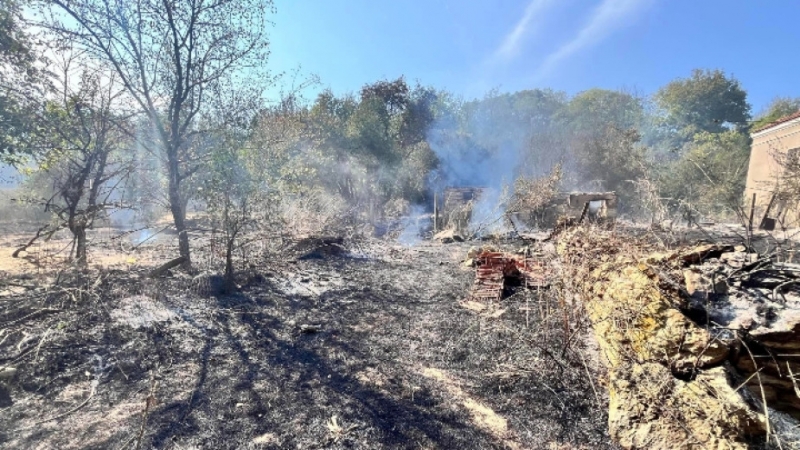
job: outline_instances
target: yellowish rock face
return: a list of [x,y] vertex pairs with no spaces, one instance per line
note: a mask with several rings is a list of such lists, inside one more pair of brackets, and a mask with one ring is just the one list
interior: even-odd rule
[[712,246],[693,249],[689,252],[642,255],[636,247],[624,248],[625,242],[615,242],[612,237],[578,229],[562,234],[556,248],[565,264],[564,283],[576,290],[588,314],[609,374],[609,432],[624,448],[635,449],[700,448],[733,449],[745,448],[745,436],[765,433],[766,426],[762,416],[750,408],[731,384],[722,365],[730,353],[728,346],[717,340],[706,330],[690,320],[676,307],[684,302],[676,290],[665,289],[661,276],[667,272],[680,274],[678,263],[715,250]]

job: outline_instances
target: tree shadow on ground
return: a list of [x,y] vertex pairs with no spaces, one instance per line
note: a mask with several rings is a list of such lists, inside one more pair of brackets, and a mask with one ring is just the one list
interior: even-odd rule
[[[276,436],[271,445],[276,448],[335,446],[339,443],[369,448],[413,448],[431,444],[440,448],[483,448],[499,446],[496,438],[475,427],[466,414],[443,403],[443,395],[412,385],[412,395],[405,395],[404,383],[415,381],[406,367],[407,380],[390,380],[389,386],[376,386],[357,377],[356,371],[372,366],[395,365],[396,360],[379,361],[358,336],[339,327],[307,335],[285,324],[285,317],[278,317],[274,305],[262,295],[274,288],[267,281],[257,289],[217,299],[217,308],[236,313],[216,315],[216,332],[205,330],[205,344],[199,355],[197,380],[189,396],[163,405],[151,414],[148,423],[154,430],[151,442],[153,447],[162,448],[173,442],[188,442],[232,448],[247,445],[246,439],[270,433]],[[411,303],[414,299],[394,295],[371,295],[369,308],[384,308],[390,303]],[[359,322],[364,309],[341,309],[339,322]],[[355,426],[344,436],[339,436],[328,426],[335,415],[340,423]],[[227,364],[214,364],[211,356],[222,351],[234,355]],[[340,292],[339,295],[361,295],[361,292]],[[215,428],[214,438],[206,437],[210,428]],[[411,318],[396,316],[395,320],[402,322]],[[265,392],[280,393],[265,398]],[[230,436],[230,441],[220,440],[220,436]],[[236,412],[240,404],[246,411]]]

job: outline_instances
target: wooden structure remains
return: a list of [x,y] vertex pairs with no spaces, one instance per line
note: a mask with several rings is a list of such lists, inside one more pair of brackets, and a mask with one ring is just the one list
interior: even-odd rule
[[437,207],[434,213],[435,217],[435,229],[439,230],[451,228],[459,232],[467,231],[472,214],[472,210],[474,203],[478,201],[486,188],[480,187],[461,187],[459,188],[451,187],[445,189],[441,195],[441,203],[437,202]]
[[[618,198],[615,192],[562,192],[556,196],[545,206],[536,211],[521,211],[508,215],[508,222],[519,232],[520,228],[551,229],[565,220],[573,222],[593,221],[599,223],[613,223],[617,215]],[[437,193],[436,198],[434,216],[434,226],[436,230],[451,229],[461,232],[467,231],[472,215],[472,210],[474,205],[485,191],[484,187],[445,188],[440,197]]]

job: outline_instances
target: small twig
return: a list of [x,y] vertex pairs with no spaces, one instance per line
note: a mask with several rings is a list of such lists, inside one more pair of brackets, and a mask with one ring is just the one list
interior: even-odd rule
[[599,395],[597,391],[592,377],[587,364],[583,355],[581,351],[576,352],[581,357],[581,361],[584,367],[592,389],[594,393],[597,403],[598,407],[600,407],[602,403]]
[[147,398],[145,400],[145,406],[142,414],[142,418],[140,427],[136,442],[135,449],[137,450],[140,448],[142,439],[145,431],[146,425],[147,420],[151,409],[156,403],[155,392],[157,387],[157,383],[154,376],[151,374],[151,382],[150,391]]
[[48,422],[61,419],[79,410],[85,406],[92,399],[95,394],[96,390],[96,385],[93,381],[91,391],[89,397],[80,404],[72,409],[62,414],[46,419],[38,421],[27,427],[17,429],[12,431],[15,432],[28,431]]
[[[778,299],[777,297],[780,290],[781,289],[787,286],[794,284],[800,283],[800,280],[789,280],[780,284],[773,289],[773,301],[777,301]],[[785,298],[784,296],[784,300],[785,302]]]
[[26,320],[40,313],[46,312],[46,313],[63,311],[61,309],[51,308],[43,308],[35,311],[23,317],[7,322],[3,324],[4,327],[8,327],[10,326]]
[[52,327],[48,327],[47,329],[42,336],[37,346],[36,347],[36,351],[34,357],[34,359],[38,359],[39,351],[40,351],[43,344],[46,340],[50,333],[52,329]]
[[787,367],[793,386],[795,393],[798,398],[800,398],[800,388],[798,388],[797,381],[792,371],[789,362],[790,361],[786,361]]
[[755,374],[759,383],[760,390],[763,407],[765,416],[766,432],[766,442],[769,443],[770,429],[769,414],[764,387],[760,375],[760,371],[758,368],[757,363],[753,354],[745,342],[741,339],[738,340],[744,347],[747,351],[750,356],[756,370]]

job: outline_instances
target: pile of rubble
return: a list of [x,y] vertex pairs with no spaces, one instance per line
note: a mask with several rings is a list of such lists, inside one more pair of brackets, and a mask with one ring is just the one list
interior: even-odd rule
[[731,349],[730,361],[747,380],[746,385],[757,398],[762,398],[768,406],[800,419],[800,386],[797,378],[800,374],[800,275],[800,265],[775,260],[770,256],[748,252],[745,246],[709,246],[701,248],[703,256],[683,270],[687,297],[686,313],[704,325]]
[[800,416],[800,392],[796,375],[800,372],[800,273],[800,266],[776,261],[776,255],[758,255],[741,246],[710,244],[664,252],[641,242],[594,230],[581,228],[565,231],[558,239],[557,250],[563,266],[562,277],[567,290],[565,301],[581,305],[588,315],[608,373],[604,381],[609,391],[609,432],[625,448],[746,448],[756,437],[762,442],[793,441]]

